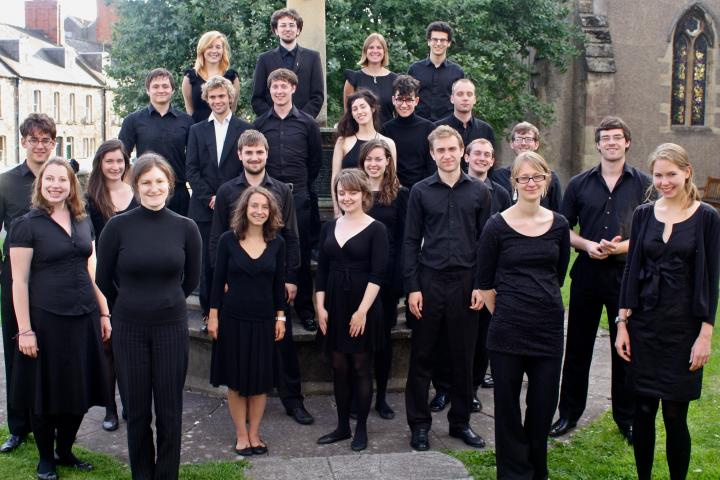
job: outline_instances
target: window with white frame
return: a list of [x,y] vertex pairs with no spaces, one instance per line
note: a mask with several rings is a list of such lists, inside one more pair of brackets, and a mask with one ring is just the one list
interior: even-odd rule
[[93,101],[92,95],[87,95],[85,99],[85,122],[89,124],[93,122],[93,116],[92,109]]
[[55,122],[59,123],[60,121],[60,93],[58,92],[54,92],[53,99],[53,117],[55,121]]
[[69,96],[69,120],[72,124],[76,122],[76,108],[75,95],[76,94],[72,93]]
[[41,91],[39,90],[34,90],[33,93],[33,104],[32,111],[35,113],[41,113],[42,111],[42,98]]

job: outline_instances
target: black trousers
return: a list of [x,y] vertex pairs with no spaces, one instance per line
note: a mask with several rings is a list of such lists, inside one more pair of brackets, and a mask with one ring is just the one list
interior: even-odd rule
[[[287,321],[285,335],[281,341],[275,342],[274,351],[274,363],[273,367],[274,379],[275,384],[284,407],[288,410],[301,405],[303,401],[303,396],[301,392],[301,381],[300,370],[297,352],[295,344],[293,340],[293,326],[291,321]],[[285,312],[289,311],[287,304]]]
[[171,210],[183,216],[187,216],[189,206],[190,196],[185,183],[176,183],[174,189],[173,195],[169,199],[166,206]]
[[212,286],[213,270],[214,266],[210,260],[209,249],[209,239],[212,222],[200,222],[196,221],[200,234],[202,242],[202,267],[199,286],[199,299],[203,315],[207,316],[209,312],[210,295]]
[[477,312],[470,309],[473,280],[473,270],[439,271],[421,267],[419,277],[423,299],[422,317],[417,322],[413,329],[411,343],[411,357],[405,395],[407,420],[412,431],[418,428],[431,428],[432,418],[428,403],[428,391],[433,370],[433,355],[444,332],[448,339],[451,370],[451,381],[450,390],[451,406],[448,412],[448,418],[451,429],[468,427],[473,393],[472,386],[472,365],[478,326]]
[[26,436],[31,430],[31,421],[29,409],[10,408],[12,370],[15,358],[16,344],[13,338],[18,332],[18,328],[14,310],[12,295],[12,284],[9,258],[0,264],[0,299],[4,356],[6,387],[6,402],[8,427],[11,435]]
[[314,307],[312,299],[313,289],[313,281],[311,271],[312,229],[311,214],[312,216],[311,198],[308,190],[293,191],[293,198],[295,207],[298,230],[300,249],[300,267],[298,273],[298,288],[294,303],[294,308],[298,318],[304,320],[309,319],[314,317]]
[[[153,480],[177,479],[179,470],[184,382],[188,364],[189,342],[186,322],[158,325],[137,324],[125,322],[116,319],[113,324],[113,347],[119,382],[127,413],[128,447],[133,480]],[[153,442],[152,421],[152,404],[155,408],[155,426],[157,438],[157,451]]]
[[611,392],[613,417],[618,426],[625,428],[632,425],[635,408],[634,395],[626,381],[628,364],[619,357],[614,347],[617,330],[614,320],[618,312],[619,291],[624,265],[591,260],[587,256],[580,255],[574,264],[571,273],[572,278],[568,319],[567,339],[559,407],[560,416],[576,422],[583,413],[586,406],[590,368],[597,331],[603,308],[606,308],[610,332],[611,372]]
[[[547,459],[547,439],[558,399],[558,392],[560,377],[561,357],[537,357],[491,352],[489,353],[494,379],[495,431],[497,474],[497,479],[528,480],[539,480],[548,478]],[[524,374],[528,377],[525,417],[523,422],[520,406],[520,396]]]

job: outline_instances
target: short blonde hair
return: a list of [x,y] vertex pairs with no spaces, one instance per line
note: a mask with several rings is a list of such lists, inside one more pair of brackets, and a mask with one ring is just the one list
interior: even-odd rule
[[218,88],[225,88],[227,92],[228,96],[232,101],[235,95],[235,89],[233,85],[229,80],[224,77],[218,76],[213,76],[206,82],[202,84],[201,89],[201,97],[203,101],[208,102],[208,91],[214,90]]
[[[528,164],[535,169],[547,175],[546,181],[549,182],[551,173],[551,171],[546,161],[542,156],[535,152],[529,151],[525,151],[518,155],[513,162],[511,170],[511,183],[514,190],[517,186],[516,178],[522,165]],[[546,185],[545,191],[547,191],[547,183]]]
[[459,145],[461,151],[464,151],[464,143],[461,135],[453,128],[447,125],[442,125],[435,128],[428,136],[428,140],[431,152],[433,149],[435,140],[442,138],[457,138]]
[[384,54],[383,59],[381,65],[385,68],[389,63],[389,50],[385,38],[379,33],[374,32],[367,36],[363,44],[361,57],[357,65],[363,66],[367,66],[369,62],[367,55],[367,50],[372,42],[377,41],[381,44]]
[[206,73],[204,57],[204,53],[216,40],[220,39],[223,44],[223,54],[220,63],[220,69],[223,74],[228,70],[230,62],[230,56],[231,54],[229,44],[225,35],[218,31],[208,31],[202,35],[198,41],[196,52],[196,59],[194,67],[195,71],[203,78]]

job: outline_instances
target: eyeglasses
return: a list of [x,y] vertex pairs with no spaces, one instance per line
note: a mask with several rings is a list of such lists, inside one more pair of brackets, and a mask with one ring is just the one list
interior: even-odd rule
[[605,135],[606,136],[601,136],[599,140],[601,144],[602,143],[608,143],[611,141],[615,142],[619,142],[625,139],[624,135],[622,135],[618,134],[618,135],[609,136]]
[[431,38],[428,40],[432,43],[440,43],[442,44],[447,43],[450,41],[446,38]]
[[54,141],[53,139],[47,137],[39,139],[35,137],[29,137],[25,140],[33,146],[37,146],[39,142],[40,143],[44,146],[48,146],[55,142]]
[[404,104],[410,104],[414,103],[417,97],[393,97],[394,101],[401,105]]
[[532,144],[536,142],[536,141],[535,137],[515,137],[513,140],[514,143],[519,144]]
[[518,184],[526,184],[530,182],[531,179],[536,184],[546,180],[547,176],[546,174],[536,174],[538,175],[528,176],[516,177],[515,179]]

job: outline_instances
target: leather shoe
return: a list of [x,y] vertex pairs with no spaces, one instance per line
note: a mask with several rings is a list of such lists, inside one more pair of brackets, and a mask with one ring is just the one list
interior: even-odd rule
[[102,428],[106,431],[114,431],[118,429],[119,423],[117,413],[108,412],[106,415],[102,423]]
[[268,449],[266,444],[261,444],[254,446],[251,445],[252,453],[254,455],[264,455],[268,453]]
[[56,471],[50,471],[42,473],[38,472],[37,471],[36,478],[39,480],[58,480],[58,476]]
[[576,427],[577,421],[571,421],[566,418],[560,417],[551,427],[549,434],[550,437],[556,437],[561,436],[565,434],[571,430]]
[[0,452],[4,453],[8,453],[13,451],[20,446],[21,443],[25,441],[25,436],[14,435],[10,435],[10,436],[0,447]]
[[318,327],[317,323],[315,319],[311,317],[312,318],[305,319],[301,319],[301,323],[304,329],[310,332],[314,332],[317,331]]
[[308,412],[302,404],[297,406],[290,409],[286,410],[287,415],[292,417],[298,423],[302,425],[309,425],[313,423],[314,419],[312,415]]
[[424,428],[418,428],[412,431],[410,444],[411,448],[418,451],[425,451],[429,449],[428,429]]
[[429,405],[430,410],[434,412],[439,412],[444,410],[446,406],[450,403],[449,396],[447,393],[437,392],[434,397],[431,401]]
[[55,452],[54,456],[56,465],[68,467],[75,469],[75,470],[88,472],[93,470],[93,465],[87,462],[83,462],[72,454],[68,457],[62,458]]
[[367,433],[357,432],[356,433],[351,443],[351,449],[354,451],[361,451],[366,449],[368,442]]
[[466,444],[472,447],[477,448],[481,448],[485,447],[485,442],[482,437],[478,435],[473,431],[471,427],[467,426],[468,427],[457,429],[451,428],[448,434],[452,437],[461,439]]
[[351,432],[348,427],[347,431],[337,430],[337,429],[327,434],[322,436],[317,440],[317,444],[324,445],[333,443],[351,438]]
[[376,402],[375,409],[381,418],[388,420],[395,418],[395,413],[389,405],[385,402],[380,403]]
[[481,402],[475,395],[472,400],[471,408],[471,412],[474,413],[478,413],[482,411],[483,407]]
[[494,388],[494,379],[492,375],[490,374],[486,374],[481,384],[481,388]]
[[627,425],[629,426],[619,426],[620,432],[627,442],[631,445],[633,444],[633,429],[632,425]]
[[234,450],[236,454],[240,456],[247,457],[252,456],[254,452],[252,446],[250,446],[240,449],[234,446]]

